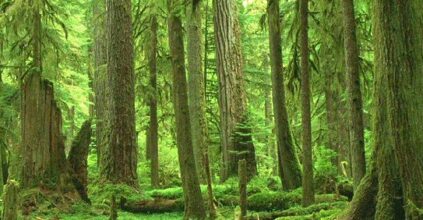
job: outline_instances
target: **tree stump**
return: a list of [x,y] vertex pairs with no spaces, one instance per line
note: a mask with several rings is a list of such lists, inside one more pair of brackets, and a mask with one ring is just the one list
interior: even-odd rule
[[241,211],[240,216],[240,220],[242,220],[246,219],[247,213],[247,183],[248,179],[247,172],[247,164],[245,159],[238,161],[238,170],[239,180],[240,200],[240,207]]
[[4,203],[3,212],[3,218],[1,219],[13,220],[17,220],[18,214],[19,200],[18,196],[19,190],[19,185],[16,181],[12,180],[8,181],[5,187],[5,190],[3,198]]
[[85,202],[90,203],[88,196],[87,189],[88,182],[87,159],[89,151],[89,146],[91,142],[91,136],[92,132],[91,125],[91,120],[87,120],[82,126],[78,134],[73,141],[71,149],[68,157],[68,161],[70,166],[70,174],[74,185],[80,196]]

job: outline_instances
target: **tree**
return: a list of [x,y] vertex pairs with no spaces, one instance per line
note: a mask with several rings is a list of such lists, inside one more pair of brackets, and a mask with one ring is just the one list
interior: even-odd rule
[[32,3],[32,28],[30,31],[32,38],[32,65],[27,76],[23,77],[22,89],[21,114],[21,127],[22,131],[21,135],[22,139],[20,152],[23,160],[21,179],[20,180],[23,188],[29,188],[34,186],[38,186],[42,183],[51,183],[61,185],[59,181],[66,173],[66,160],[64,146],[64,139],[62,133],[62,117],[61,112],[55,100],[53,86],[51,82],[43,79],[42,74],[43,65],[42,60],[42,17],[41,13],[42,5]]
[[356,188],[359,184],[366,171],[364,140],[363,113],[362,101],[360,85],[359,56],[359,52],[356,33],[356,25],[354,11],[354,0],[342,0],[343,14],[344,38],[347,79],[347,85],[349,104],[349,116],[350,138],[350,149],[352,161],[351,162],[354,187]]
[[202,43],[201,20],[201,1],[191,1],[187,8],[187,27],[188,31],[187,38],[187,46],[188,66],[189,78],[188,82],[189,88],[189,102],[191,121],[193,145],[194,147],[194,155],[196,163],[197,172],[201,182],[206,182],[206,176],[204,160],[204,153],[207,149],[207,140],[208,136],[207,131],[207,123],[205,115],[205,104],[204,77],[202,69],[202,48],[201,41]]
[[221,180],[225,181],[228,177],[237,175],[237,164],[239,159],[246,159],[249,178],[257,174],[257,169],[254,144],[252,142],[251,129],[248,124],[247,101],[244,78],[243,67],[243,59],[241,51],[240,33],[239,18],[238,20],[236,0],[214,0],[214,19],[216,47],[217,69],[219,81],[219,98],[222,162]]
[[283,188],[288,190],[297,188],[301,186],[301,172],[298,161],[292,141],[288,120],[288,116],[286,108],[284,83],[283,76],[282,50],[280,20],[279,0],[268,0],[268,13],[269,31],[270,53],[272,71],[272,84],[273,106],[275,114],[275,122],[277,141],[279,175],[282,181]]
[[309,52],[308,29],[308,0],[300,0],[299,14],[300,20],[300,41],[301,63],[301,93],[302,125],[303,163],[303,175],[304,177],[302,181],[303,191],[303,205],[307,206],[314,203],[313,169],[312,154],[311,119],[310,95],[311,96],[309,69]]
[[182,3],[177,0],[168,0],[169,15],[168,22],[169,43],[172,66],[173,90],[173,101],[176,123],[177,142],[179,163],[182,180],[182,187],[184,192],[185,208],[184,219],[205,219],[206,215],[198,177],[196,169],[192,141],[192,137],[190,119],[190,115],[188,103],[188,95],[186,78],[184,54],[183,32],[181,18],[181,9]]
[[192,0],[187,8],[187,13],[188,17],[187,21],[188,31],[187,47],[189,80],[188,79],[189,101],[189,106],[192,136],[196,166],[197,171],[200,182],[207,183],[208,187],[209,213],[211,217],[215,217],[216,213],[213,194],[211,174],[209,161],[207,121],[206,116],[205,89],[205,78],[202,67],[202,52],[201,11],[201,1]]
[[149,153],[148,157],[151,162],[151,185],[154,187],[158,187],[160,182],[159,181],[159,166],[158,143],[158,127],[157,104],[157,61],[158,41],[157,36],[158,26],[157,15],[153,14],[150,21],[150,36],[149,61],[150,81],[151,93],[149,106],[150,110],[149,114],[150,118],[148,129],[147,149],[149,149]]
[[[361,219],[365,217],[379,219],[419,219],[423,217],[420,211],[423,207],[423,171],[419,168],[423,166],[423,154],[421,146],[423,142],[423,138],[420,134],[422,127],[421,123],[414,123],[423,120],[423,114],[415,109],[423,108],[423,103],[419,96],[423,89],[423,65],[422,38],[423,22],[422,7],[419,1],[406,1],[400,2],[391,0],[387,1],[375,0],[374,5],[375,68],[375,83],[374,130],[375,134],[374,151],[370,170],[363,179],[356,192],[350,207],[344,219]],[[410,169],[410,167],[418,167],[418,169]]]
[[105,164],[101,171],[101,173],[105,180],[114,183],[122,183],[134,186],[138,186],[137,167],[137,152],[135,122],[135,94],[134,57],[134,53],[132,31],[131,0],[120,1],[116,0],[111,0],[107,2],[107,64],[108,86],[110,90],[110,109],[109,116],[110,122],[109,126],[110,132],[110,145],[102,152]]
[[109,110],[108,99],[110,90],[108,88],[107,81],[107,42],[104,40],[107,38],[106,29],[106,18],[105,14],[106,8],[105,0],[95,0],[93,10],[93,58],[94,72],[93,87],[95,96],[94,100],[96,130],[95,133],[96,137],[97,157],[97,164],[101,171],[106,163],[102,157],[103,153],[107,148],[108,150],[109,142],[108,138]]

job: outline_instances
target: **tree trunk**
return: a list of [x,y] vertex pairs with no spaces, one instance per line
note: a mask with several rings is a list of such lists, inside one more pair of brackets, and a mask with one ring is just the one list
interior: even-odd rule
[[158,127],[157,104],[157,50],[158,45],[157,34],[158,27],[157,16],[153,15],[151,18],[151,22],[150,27],[151,31],[150,36],[150,50],[149,61],[151,94],[150,99],[150,120],[149,124],[148,129],[147,149],[149,149],[147,157],[150,159],[151,165],[151,185],[155,188],[159,187],[160,183],[159,176],[159,166],[158,133]]
[[402,2],[391,0],[387,1],[375,0],[374,7],[375,12],[374,21],[374,35],[376,40],[375,57],[375,67],[376,79],[383,80],[382,76],[386,76],[387,89],[382,94],[387,96],[387,117],[389,132],[384,138],[392,137],[393,151],[398,163],[400,177],[402,185],[403,200],[407,219],[422,219],[423,215],[416,210],[423,208],[423,170],[418,168],[423,167],[423,136],[421,135],[423,115],[423,102],[421,98],[423,91],[423,41],[421,37],[423,33],[423,19],[421,2],[417,0],[401,1]]
[[108,36],[107,41],[107,47],[108,63],[107,67],[108,85],[110,89],[110,110],[109,114],[110,124],[110,136],[109,134],[110,145],[102,152],[105,164],[101,172],[102,177],[107,181],[114,183],[123,183],[132,186],[138,186],[137,167],[137,152],[135,122],[135,91],[134,58],[134,53],[132,33],[131,4],[131,0],[109,0],[107,3],[107,32]]
[[188,80],[189,90],[189,104],[191,119],[191,126],[195,160],[196,162],[196,166],[200,182],[205,183],[207,178],[206,178],[204,162],[204,153],[207,149],[207,140],[208,136],[207,131],[207,123],[205,115],[205,101],[204,78],[202,66],[202,48],[201,44],[202,40],[201,25],[201,1],[195,0],[191,0],[191,1],[187,8],[187,12],[188,20],[187,18],[188,40],[187,46],[188,62],[188,70],[189,76]]
[[69,154],[68,158],[68,162],[69,162],[72,181],[78,192],[80,196],[85,202],[90,203],[88,196],[88,172],[87,168],[88,164],[87,159],[89,152],[89,148],[91,141],[91,136],[92,132],[91,125],[91,120],[84,122],[78,134],[73,141]]
[[354,4],[353,0],[342,0],[343,13],[344,39],[346,64],[348,97],[349,109],[350,144],[353,181],[354,187],[357,188],[366,171],[365,153],[364,144],[363,108],[360,86],[359,53],[356,32],[356,25],[354,11]]
[[107,37],[105,29],[106,28],[105,9],[105,0],[97,0],[93,10],[93,17],[94,29],[93,33],[94,45],[94,83],[93,81],[95,97],[94,104],[96,119],[95,121],[96,125],[96,129],[95,133],[96,137],[97,157],[97,164],[101,171],[105,165],[105,162],[102,157],[104,149],[108,149],[109,143],[108,137],[109,131],[108,127],[109,119],[108,121],[109,115],[108,97],[110,97],[109,89],[107,83],[107,74],[106,70],[107,66],[107,45],[105,40]]
[[170,51],[172,60],[173,84],[173,101],[176,124],[177,141],[179,162],[185,201],[185,214],[184,219],[205,219],[206,215],[198,177],[196,170],[191,134],[190,114],[188,104],[187,84],[186,80],[184,55],[183,32],[180,14],[181,2],[176,0],[175,1],[169,0],[169,12],[168,27]]
[[241,211],[240,216],[240,220],[244,220],[246,218],[247,214],[247,175],[247,169],[246,160],[241,160],[237,162],[239,163],[238,169],[239,175],[238,173],[239,179],[240,201],[240,207]]
[[61,176],[66,175],[67,162],[66,164],[64,140],[62,133],[62,116],[54,98],[54,92],[52,83],[42,79],[42,38],[41,40],[42,32],[40,5],[35,4],[32,9],[33,13],[32,48],[33,65],[27,76],[22,79],[21,116],[21,136],[22,138],[20,151],[23,161],[20,170],[22,171],[20,179],[23,188],[29,188],[34,186],[47,185],[60,185]]
[[219,96],[220,118],[222,157],[222,164],[221,181],[225,181],[229,176],[237,176],[238,160],[242,159],[246,159],[249,179],[257,174],[257,169],[254,144],[252,142],[251,128],[248,124],[249,122],[247,110],[247,99],[246,95],[243,68],[243,60],[241,51],[240,30],[237,8],[235,0],[214,0],[215,17],[215,36],[216,42],[217,68],[219,83]]
[[300,0],[300,14],[299,12],[300,20],[300,32],[301,66],[301,95],[302,117],[302,127],[303,131],[302,133],[303,155],[303,167],[304,177],[302,181],[303,191],[303,205],[307,206],[314,203],[313,169],[312,153],[311,120],[311,106],[310,108],[311,95],[309,69],[309,53],[308,30],[308,0]]
[[[345,219],[365,219],[360,217],[366,213],[372,213],[363,209],[359,212],[356,207],[376,207],[375,219],[422,219],[423,197],[423,171],[419,169],[410,169],[410,167],[423,167],[423,153],[421,147],[423,140],[421,134],[422,126],[420,122],[423,118],[423,113],[415,109],[422,109],[423,103],[419,94],[423,93],[423,68],[421,64],[423,60],[423,42],[421,38],[423,27],[423,17],[421,13],[422,7],[419,1],[412,1],[400,2],[392,0],[387,1],[375,0],[374,5],[375,12],[374,17],[374,34],[376,42],[375,53],[375,130],[375,149],[372,169],[361,182],[354,197],[353,202],[347,214]],[[371,200],[376,200],[376,205],[369,206]],[[369,194],[365,189],[372,189]],[[370,179],[373,184],[368,184]],[[369,218],[374,219],[368,214]]]
[[278,161],[279,173],[284,189],[289,190],[297,188],[301,186],[301,172],[292,139],[290,131],[286,106],[284,85],[283,78],[282,48],[281,41],[280,13],[279,6],[279,0],[268,0],[269,34],[272,74],[273,109],[275,114],[275,122],[278,151]]
[[20,206],[19,201],[19,186],[17,182],[12,180],[10,182],[9,180],[5,187],[5,192],[3,196],[3,214],[2,219],[9,220],[17,220],[18,218],[18,211]]

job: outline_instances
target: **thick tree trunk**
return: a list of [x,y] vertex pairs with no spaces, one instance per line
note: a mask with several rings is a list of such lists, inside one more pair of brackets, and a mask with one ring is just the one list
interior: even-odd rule
[[[422,7],[419,1],[410,1],[400,2],[392,0],[387,1],[375,0],[374,5],[375,12],[374,17],[374,35],[376,40],[375,55],[375,148],[373,168],[362,181],[353,200],[346,219],[366,219],[361,217],[366,213],[372,213],[364,209],[358,212],[356,207],[376,207],[375,219],[422,219],[421,209],[423,208],[423,171],[418,167],[423,167],[423,153],[421,147],[423,140],[421,134],[422,126],[420,122],[423,118],[423,113],[415,109],[422,109],[423,103],[419,94],[423,93],[423,68],[421,64],[423,60],[423,42],[421,38],[423,30],[423,17],[421,13]],[[371,200],[376,200],[376,205],[369,206]],[[368,183],[370,177],[373,183],[370,188]],[[369,193],[362,189],[372,189]],[[409,169],[414,166],[418,169]]]
[[91,120],[84,122],[78,134],[73,141],[71,148],[69,153],[68,160],[70,167],[70,172],[73,183],[80,196],[85,202],[90,203],[88,196],[88,169],[87,171],[88,164],[87,159],[89,151],[89,147],[91,142],[91,136],[92,132],[91,125]]
[[242,159],[246,159],[249,178],[251,178],[257,174],[257,169],[254,144],[252,142],[252,137],[247,114],[247,99],[246,95],[243,68],[243,60],[241,51],[240,30],[237,8],[235,0],[214,0],[215,22],[215,31],[217,62],[217,69],[219,81],[219,96],[220,118],[221,135],[222,157],[222,164],[221,181],[225,181],[228,177],[237,175],[238,160]]
[[169,17],[168,22],[169,38],[170,52],[172,60],[173,84],[173,101],[176,122],[176,126],[178,153],[179,162],[185,201],[185,212],[184,219],[205,219],[206,215],[198,177],[196,170],[193,148],[192,143],[190,117],[185,69],[183,34],[182,24],[179,11],[181,2],[177,0],[173,1],[169,0]]
[[297,188],[301,186],[301,172],[292,139],[290,131],[286,106],[284,85],[283,78],[282,50],[281,39],[279,0],[268,0],[269,33],[270,49],[271,56],[272,80],[273,108],[275,115],[275,122],[278,151],[278,159],[279,175],[283,184],[283,188],[289,190]]
[[101,171],[101,175],[107,181],[114,183],[123,183],[132,186],[138,186],[137,167],[137,152],[135,122],[135,91],[134,58],[134,53],[132,33],[131,4],[131,0],[109,0],[107,3],[107,32],[108,36],[107,43],[108,66],[107,64],[108,85],[110,89],[110,110],[109,114],[110,124],[109,128],[110,132],[109,139],[111,144],[102,153],[105,164]]
[[392,137],[393,150],[395,157],[398,162],[399,174],[402,185],[403,199],[407,219],[423,219],[423,215],[415,209],[423,207],[423,165],[423,136],[421,136],[423,112],[418,110],[423,109],[423,101],[420,96],[423,92],[423,41],[421,37],[423,33],[423,16],[421,12],[423,8],[420,1],[416,0],[402,1],[401,2],[392,0],[387,1],[375,0],[374,5],[375,14],[374,19],[374,34],[376,41],[375,55],[376,79],[386,74],[387,90],[384,91],[387,97],[387,117],[389,132],[385,138]]
[[300,20],[300,33],[301,67],[301,97],[302,119],[302,127],[303,131],[302,134],[303,156],[303,175],[304,177],[302,181],[303,191],[303,205],[307,206],[314,203],[313,169],[312,149],[311,116],[311,108],[310,104],[311,100],[311,95],[309,69],[309,53],[308,30],[308,0],[300,0],[300,14],[299,12]]
[[151,185],[156,188],[159,187],[160,182],[159,177],[159,166],[158,133],[157,98],[157,56],[158,46],[157,33],[158,27],[157,16],[153,15],[151,18],[150,29],[150,52],[149,58],[150,80],[151,93],[150,100],[150,120],[148,128],[149,129],[148,133],[147,146],[147,157],[151,162]]
[[357,188],[361,180],[364,176],[366,172],[365,152],[364,143],[363,107],[360,87],[359,54],[356,32],[356,26],[354,10],[354,4],[353,0],[342,0],[343,14],[344,38],[346,63],[347,83],[349,110],[350,143],[351,160],[353,180],[354,187]]

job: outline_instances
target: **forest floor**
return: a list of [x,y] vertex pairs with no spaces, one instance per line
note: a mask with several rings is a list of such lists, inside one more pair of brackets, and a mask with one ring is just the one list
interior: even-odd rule
[[[88,193],[92,204],[90,205],[82,201],[72,202],[63,205],[59,204],[64,196],[59,193],[53,196],[40,195],[42,190],[33,189],[22,192],[22,196],[38,198],[33,200],[37,201],[32,210],[29,219],[44,220],[83,220],[87,219],[98,220],[104,220],[109,219],[111,207],[111,198],[115,195],[118,208],[118,220],[133,220],[137,219],[148,220],[170,220],[183,218],[183,192],[178,179],[163,189],[152,189],[146,179],[140,181],[140,190],[123,185],[101,184],[97,182],[98,176],[95,160],[89,159],[89,180]],[[283,220],[328,219],[334,219],[348,206],[348,198],[332,192],[318,192],[315,205],[305,208],[301,206],[302,189],[287,192],[281,191],[281,183],[277,177],[255,177],[248,183],[248,209],[249,219],[278,219]],[[239,199],[238,182],[236,178],[231,178],[223,184],[214,184],[214,192],[218,213],[218,219],[234,219],[239,211],[238,203]],[[140,201],[171,201],[175,204],[170,208],[170,212],[154,213],[158,210],[150,212],[143,211],[136,213],[123,211],[120,206],[120,198],[126,198],[129,204],[136,204]],[[203,198],[207,199],[207,188],[205,184],[201,186]]]

